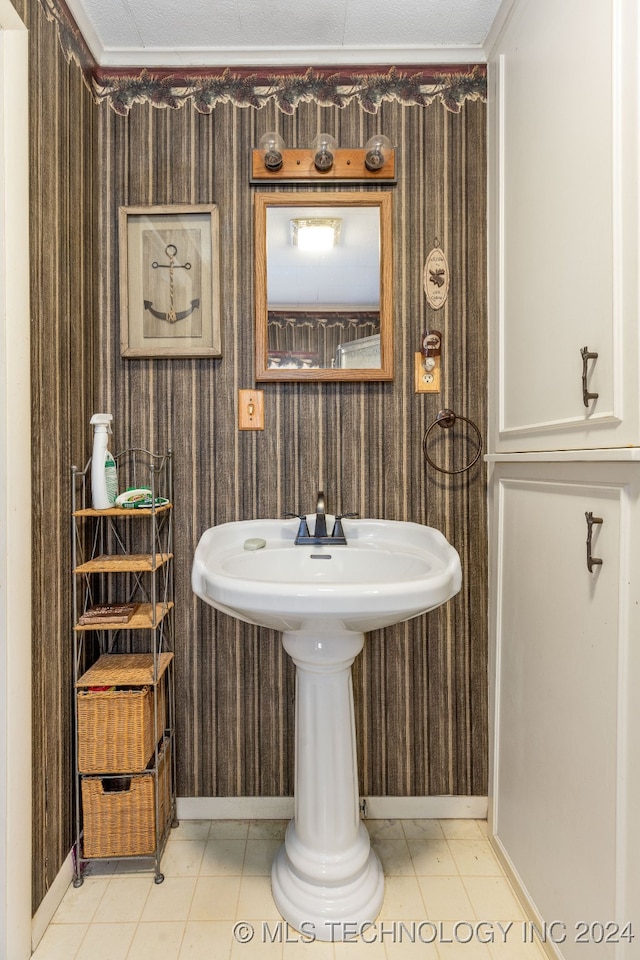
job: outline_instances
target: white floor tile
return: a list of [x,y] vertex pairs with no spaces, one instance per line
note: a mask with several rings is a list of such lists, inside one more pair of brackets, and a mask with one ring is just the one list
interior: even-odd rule
[[206,844],[199,872],[201,876],[240,876],[243,871],[246,841],[242,839],[209,839]]
[[408,841],[408,844],[416,875],[421,876],[448,876],[457,875],[458,871],[447,841],[441,840]]
[[376,839],[372,841],[372,846],[380,859],[385,876],[416,876],[408,844],[405,839]]
[[233,924],[226,921],[219,922],[187,922],[178,956],[179,960],[227,960],[231,955],[231,950],[233,942]]
[[409,819],[401,821],[405,837],[409,840],[432,840],[443,839],[443,833],[440,820],[423,820]]
[[203,840],[170,840],[166,846],[162,861],[162,871],[166,877],[185,876],[197,876],[200,868],[207,841]]
[[148,858],[140,859],[132,857],[117,861],[113,872],[113,876],[134,876],[146,878],[154,878],[155,867],[153,858]]
[[524,942],[522,924],[517,923],[507,931],[504,937],[499,936],[489,948],[493,960],[546,960],[546,955],[537,942]]
[[402,821],[391,819],[368,819],[363,822],[371,839],[404,839],[405,836],[403,832]]
[[488,947],[474,939],[467,943],[455,942],[451,943],[438,941],[438,953],[441,960],[492,960]]
[[94,923],[107,923],[117,921],[122,923],[135,922],[139,920],[150,891],[150,884],[149,879],[129,877],[114,877],[109,880],[106,890],[98,906],[93,918]]
[[474,839],[483,840],[487,838],[481,829],[478,821],[471,819],[447,819],[439,821],[444,836],[448,839]]
[[89,924],[84,923],[64,923],[60,924],[51,924],[45,932],[33,955],[31,960],[73,960],[82,941],[87,932]]
[[385,895],[380,917],[381,921],[417,920],[424,915],[424,907],[417,878],[408,876],[387,876],[385,880]]
[[459,872],[462,876],[502,876],[502,870],[492,850],[488,840],[480,839],[450,839],[448,844]]
[[366,939],[347,940],[343,942],[334,943],[334,960],[386,960],[386,952],[384,943],[379,936],[377,930],[373,929],[364,933]]
[[270,876],[273,861],[277,852],[281,845],[281,841],[277,840],[257,840],[247,839],[243,873],[244,876]]
[[427,918],[433,921],[449,921],[472,920],[476,919],[473,907],[464,885],[462,878],[455,876],[431,876],[418,878]]
[[240,876],[200,876],[197,881],[190,908],[188,920],[193,921],[233,921],[237,914],[237,907],[241,880]]
[[[387,960],[410,960],[414,958],[418,960],[439,960],[436,945],[431,942],[424,942],[425,937],[420,925],[416,923],[416,927],[405,928],[398,926],[394,931],[393,937],[383,939]],[[429,934],[425,939],[429,940]]]
[[197,880],[195,877],[175,877],[167,876],[161,884],[151,883],[149,893],[140,918],[141,922],[178,922],[187,920]]
[[249,824],[248,839],[252,840],[257,839],[265,839],[283,841],[289,820],[264,820],[262,821],[254,821]]
[[136,930],[136,923],[94,923],[90,924],[86,934],[76,954],[75,960],[125,960]]
[[521,921],[525,919],[524,911],[514,894],[509,882],[504,876],[499,877],[464,877],[463,881],[477,917],[481,919],[488,919],[496,921]]
[[185,923],[177,922],[139,923],[129,949],[128,960],[178,960],[184,932]]
[[236,920],[276,920],[281,919],[272,895],[270,877],[264,876],[242,876],[236,916]]
[[119,866],[119,861],[114,859],[86,861],[83,864],[83,874],[84,878],[105,877],[115,874]]
[[209,839],[246,839],[247,837],[251,821],[247,820],[214,820],[210,822]]
[[334,960],[334,948],[332,943],[325,942],[317,940],[310,942],[300,939],[293,942],[285,942],[283,946],[283,960]]
[[173,828],[170,833],[170,840],[206,840],[209,836],[211,825],[211,821],[207,820],[181,820],[177,827]]
[[53,917],[52,923],[75,923],[91,922],[94,916],[100,901],[106,890],[109,882],[109,878],[85,879],[81,886],[77,887],[70,885],[65,894],[63,899]]
[[[269,960],[279,960],[283,957],[284,941],[286,934],[286,925],[277,921],[265,922],[258,921],[254,924],[243,924],[241,937],[238,927],[234,927],[236,934],[233,938],[233,943],[231,949],[231,960],[261,960],[265,958]],[[253,934],[250,939],[246,935],[246,931],[253,929]]]

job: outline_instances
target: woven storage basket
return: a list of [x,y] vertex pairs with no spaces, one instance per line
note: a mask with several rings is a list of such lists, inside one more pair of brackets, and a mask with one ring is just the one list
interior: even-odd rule
[[84,828],[83,855],[87,858],[99,858],[153,855],[167,823],[171,810],[171,761],[170,742],[166,741],[159,758],[158,767],[159,812],[159,830],[156,831],[154,776],[152,772],[138,776],[109,779],[96,777],[87,777],[82,780],[82,795]]
[[[133,689],[119,689],[102,691],[80,690],[77,695],[78,721],[78,768],[81,773],[123,773],[145,771],[156,742],[154,720],[153,687],[146,686]],[[158,683],[158,739],[163,735],[166,724],[166,707],[165,682]]]

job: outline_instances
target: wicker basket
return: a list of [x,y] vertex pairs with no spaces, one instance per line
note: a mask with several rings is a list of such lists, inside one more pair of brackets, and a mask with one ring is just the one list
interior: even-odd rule
[[153,728],[153,691],[148,686],[136,689],[99,691],[95,690],[79,691],[77,695],[78,720],[77,725],[78,753],[78,768],[81,773],[135,772],[144,770],[154,749]]
[[87,777],[82,779],[82,797],[84,828],[83,855],[87,858],[100,858],[153,855],[161,838],[171,812],[171,756],[170,741],[166,741],[160,754],[158,764],[159,816],[159,828],[156,832],[155,776],[152,771],[138,776],[109,778]]

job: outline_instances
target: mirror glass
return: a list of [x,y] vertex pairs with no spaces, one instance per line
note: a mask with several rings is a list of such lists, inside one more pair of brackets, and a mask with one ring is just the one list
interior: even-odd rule
[[391,193],[383,192],[316,193],[257,193],[255,199],[256,291],[256,380],[392,380],[392,296]]

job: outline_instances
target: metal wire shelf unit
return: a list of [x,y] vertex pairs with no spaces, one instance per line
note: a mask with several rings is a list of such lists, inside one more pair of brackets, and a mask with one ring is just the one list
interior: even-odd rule
[[[164,880],[159,864],[170,828],[177,825],[175,797],[176,767],[175,747],[173,525],[172,453],[156,454],[142,448],[129,448],[115,455],[120,486],[150,489],[151,507],[97,510],[90,506],[91,459],[82,470],[71,467],[72,581],[75,784],[74,886],[82,885],[85,861],[97,859],[153,860],[156,883]],[[154,747],[150,757],[134,769],[103,769],[81,770],[78,759],[81,730],[86,734],[86,712],[79,723],[79,698],[104,695],[104,691],[151,692],[147,734]],[[113,751],[119,751],[118,737],[126,727],[127,716],[101,715],[92,712],[95,738],[113,737]],[[87,811],[83,809],[83,792],[96,777],[102,781],[103,793],[98,819],[91,813],[93,840],[86,844]],[[135,799],[127,809],[127,790],[133,793],[144,786],[148,810],[136,809]],[[145,841],[138,841],[144,849],[136,853],[136,841],[128,842],[132,823],[138,814]],[[122,851],[118,853],[118,823],[108,822],[109,810],[126,811],[113,814],[122,828]],[[104,828],[117,836],[101,846],[96,834]],[[149,849],[148,822],[153,821],[153,850]],[[123,711],[137,698],[120,697]],[[94,618],[96,607],[102,608]]]

